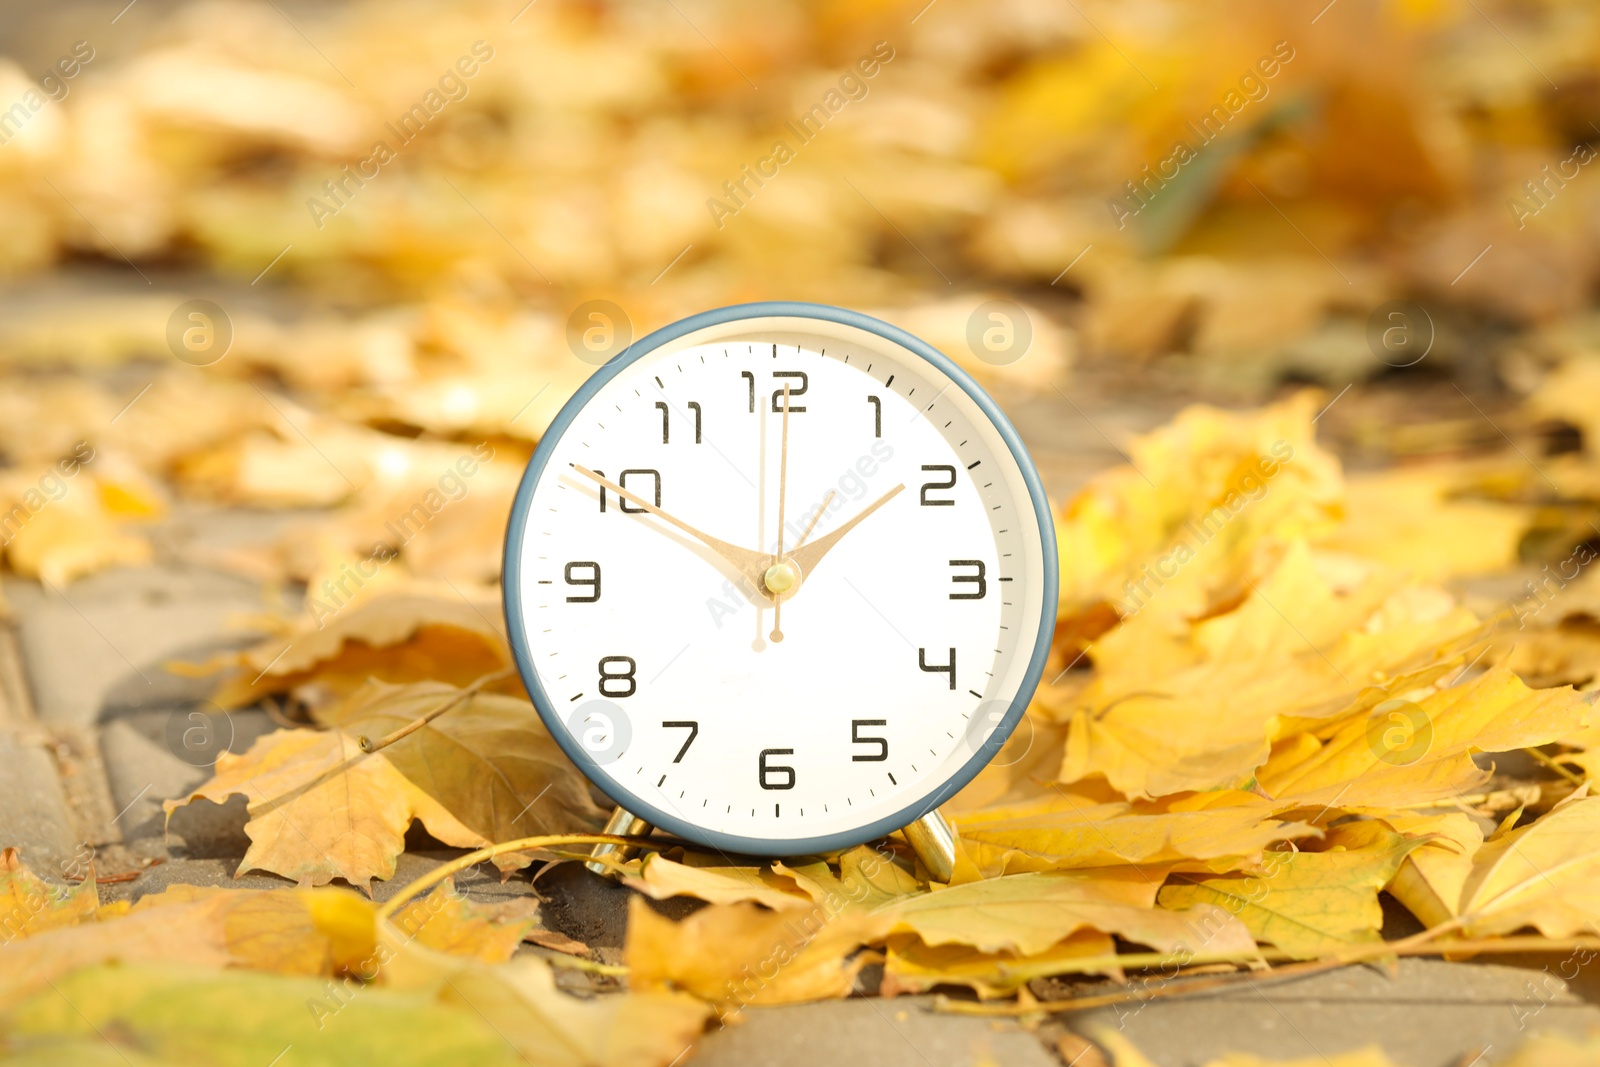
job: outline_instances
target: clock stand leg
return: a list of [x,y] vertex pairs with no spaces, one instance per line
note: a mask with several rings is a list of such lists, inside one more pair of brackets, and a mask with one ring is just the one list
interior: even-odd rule
[[[621,807],[616,807],[602,831],[607,834],[634,836],[647,836],[654,828],[643,819]],[[633,851],[629,846],[610,843],[599,843],[590,851],[593,857],[603,857],[617,861],[624,861],[630,857]],[[591,861],[585,864],[588,870],[603,876],[611,874],[613,869],[604,863]]]
[[902,831],[918,858],[936,881],[948,883],[953,875],[956,857],[956,844],[955,831],[936,808],[905,827]]

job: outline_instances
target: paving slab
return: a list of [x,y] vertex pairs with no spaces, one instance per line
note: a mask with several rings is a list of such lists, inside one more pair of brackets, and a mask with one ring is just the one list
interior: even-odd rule
[[1351,967],[1298,979],[1255,983],[1220,994],[1156,999],[1074,1013],[1061,1017],[1073,1030],[1092,1034],[1098,1028],[1119,1030],[1159,1067],[1196,1067],[1227,1052],[1243,1052],[1269,1058],[1319,1060],[1371,1045],[1381,1046],[1397,1063],[1412,1067],[1454,1067],[1482,1053],[1483,1066],[1503,1062],[1522,1041],[1543,1032],[1581,1036],[1600,1029],[1600,959],[1580,968],[1578,960],[1561,956],[1464,963],[1420,958],[1402,959],[1395,968]]
[[32,868],[44,874],[65,870],[78,852],[74,823],[51,756],[39,741],[22,737],[11,731],[0,731],[0,847],[14,846],[21,850],[24,861]]
[[735,1017],[738,1021],[703,1036],[689,1062],[696,1067],[816,1067],[820,1065],[857,1064],[888,1067],[1060,1067],[1060,1062],[1037,1038],[1012,1022],[931,1012],[932,997],[909,997],[887,1000],[865,998],[770,1008],[748,1008]]
[[93,725],[108,709],[171,706],[203,700],[213,682],[170,674],[164,667],[169,660],[201,660],[218,651],[248,643],[249,635],[238,628],[241,620],[264,611],[261,596],[251,583],[217,573],[170,566],[113,570],[60,589],[42,590],[31,583],[8,583],[6,592],[17,610],[22,648],[38,718],[45,724],[82,727]]

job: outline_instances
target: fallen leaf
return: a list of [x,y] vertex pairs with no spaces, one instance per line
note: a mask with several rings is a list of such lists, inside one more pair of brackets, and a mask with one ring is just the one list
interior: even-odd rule
[[1274,843],[1319,833],[1310,824],[1285,822],[1273,818],[1274,806],[1256,795],[1241,792],[1199,793],[1157,808],[1123,802],[1095,803],[1063,791],[1036,802],[1001,808],[982,809],[961,815],[956,822],[964,848],[987,878],[1014,873],[1126,864],[1161,865],[1186,859],[1251,858]]
[[322,885],[339,876],[358,888],[368,889],[372,878],[392,878],[407,830],[414,820],[421,821],[431,835],[450,846],[478,848],[490,842],[461,823],[439,802],[398,771],[383,752],[364,754],[353,739],[338,730],[286,729],[262,736],[242,755],[226,753],[216,761],[214,776],[183,798],[163,802],[166,812],[202,799],[221,803],[234,794],[246,796],[250,818],[244,829],[252,841],[236,872],[267,870],[307,886]]
[[1466,921],[1467,936],[1502,934],[1530,926],[1553,938],[1600,932],[1600,812],[1600,797],[1587,796],[1585,788],[1526,826],[1504,832],[1486,841],[1476,852],[1460,898],[1459,913]]
[[864,955],[851,956],[859,946],[883,937],[893,922],[857,912],[828,913],[820,904],[808,910],[770,911],[748,902],[708,905],[676,923],[658,914],[639,897],[630,901],[625,950],[631,988],[637,991],[684,991],[716,1005],[724,1015],[750,1004],[768,1005],[847,997],[856,976],[869,959]]
[[915,933],[927,946],[966,945],[984,952],[1035,955],[1047,951],[1080,930],[1097,930],[1165,952],[1253,952],[1254,944],[1245,928],[1229,914],[1207,902],[1186,911],[1154,907],[1166,870],[1127,866],[1064,872],[1030,873],[954,886],[894,902],[875,914],[893,917],[896,929]]
[[0,930],[4,942],[93,920],[99,906],[97,889],[92,876],[75,885],[49,883],[35,875],[22,861],[18,849],[7,847],[0,851],[0,914],[4,915]]
[[1382,828],[1346,832],[1350,848],[1341,842],[1322,852],[1267,852],[1259,872],[1208,876],[1175,874],[1173,883],[1161,889],[1160,903],[1167,908],[1190,908],[1207,903],[1237,917],[1257,940],[1272,944],[1298,958],[1313,958],[1377,940],[1383,919],[1378,896],[1416,842]]
[[1405,735],[1391,744],[1389,720],[1355,715],[1323,743],[1277,752],[1258,773],[1259,784],[1276,800],[1304,805],[1355,803],[1377,807],[1399,807],[1449,799],[1481,785],[1490,776],[1473,762],[1474,753],[1508,751],[1551,743],[1585,728],[1594,716],[1593,695],[1562,689],[1531,690],[1507,669],[1498,665],[1474,680],[1421,697],[1392,726]]
[[879,994],[886,997],[927,992],[939,986],[958,985],[972,989],[981,999],[1009,996],[1034,979],[1069,974],[1103,975],[1120,979],[1123,971],[1116,961],[1116,942],[1110,935],[1093,930],[1080,930],[1046,951],[1029,955],[987,952],[956,943],[930,947],[914,936],[899,935],[889,938],[884,966],[885,978]]
[[[395,686],[372,680],[341,704],[322,713],[318,718],[348,734],[380,738],[455,700],[449,711],[380,751],[390,765],[480,839],[490,844],[540,834],[599,830],[605,816],[590,797],[587,781],[553,740],[529,700],[481,691],[462,697],[464,691],[436,681]],[[526,854],[508,852],[493,861],[503,870],[519,869],[530,861]]]

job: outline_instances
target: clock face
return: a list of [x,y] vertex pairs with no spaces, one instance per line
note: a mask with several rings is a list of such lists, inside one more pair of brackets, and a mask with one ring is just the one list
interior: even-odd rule
[[1055,616],[1053,532],[1036,477],[1008,425],[968,377],[925,346],[861,315],[802,305],[781,305],[788,314],[711,313],[647,339],[601,370],[559,416],[523,479],[507,542],[506,613],[525,681],[552,733],[604,793],[645,820],[692,839],[756,854],[791,854],[841,847],[886,833],[936,807],[977,771],[1014,725],[1037,683]]

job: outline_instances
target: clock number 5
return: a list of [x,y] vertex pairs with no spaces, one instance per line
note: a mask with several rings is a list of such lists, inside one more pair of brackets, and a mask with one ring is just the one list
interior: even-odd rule
[[919,647],[918,654],[919,667],[923,672],[934,673],[949,673],[949,689],[954,690],[956,686],[956,649],[952,646],[949,650],[949,659],[947,664],[929,664],[926,659],[927,649]]
[[879,762],[886,761],[888,757],[888,743],[886,738],[861,734],[861,727],[887,726],[887,720],[852,720],[852,744],[868,744],[878,746],[878,753],[852,756],[852,762]]
[[[761,788],[765,790],[788,790],[794,788],[796,778],[794,769],[788,766],[768,763],[769,757],[793,755],[794,749],[765,749],[760,752],[758,767],[758,778]],[[783,776],[781,781],[770,780],[779,775]]]
[[664,721],[661,725],[665,728],[687,728],[690,732],[672,761],[675,764],[680,763],[698,735],[699,725],[697,721]]

